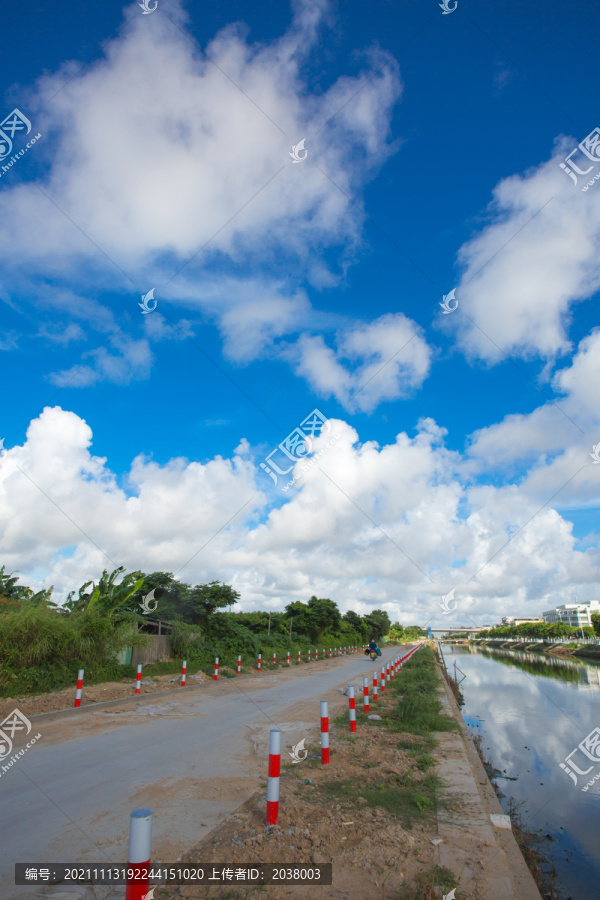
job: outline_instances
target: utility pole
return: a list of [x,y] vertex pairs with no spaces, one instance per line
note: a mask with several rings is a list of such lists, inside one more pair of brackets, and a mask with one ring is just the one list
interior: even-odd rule
[[271,618],[271,614],[269,611],[268,628],[268,636],[270,636],[270,626]]

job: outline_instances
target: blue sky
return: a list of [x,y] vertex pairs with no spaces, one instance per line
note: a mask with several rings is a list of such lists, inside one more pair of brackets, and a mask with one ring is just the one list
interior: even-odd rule
[[[153,13],[111,2],[73,9],[72,4],[3,5],[2,119],[17,107],[32,124],[31,135],[16,134],[1,176],[0,358],[5,386],[1,416],[0,501],[4,563],[34,583],[54,586],[58,597],[113,565],[178,571],[187,582],[220,578],[238,587],[244,608],[277,607],[315,593],[362,612],[379,605],[401,620],[441,620],[439,598],[454,587],[459,615],[483,624],[511,612],[533,614],[572,597],[592,599],[598,580],[598,470],[589,454],[600,440],[598,319],[600,186],[573,182],[558,165],[600,123],[593,77],[598,13],[581,4],[466,3],[444,16],[437,3],[184,3],[161,0]],[[313,463],[285,493],[259,464],[316,407],[331,421],[335,444],[315,443]],[[154,287],[157,310],[144,316],[137,304]],[[438,304],[454,288],[459,307],[445,316]],[[294,164],[289,151],[303,138],[306,158]],[[592,140],[589,179],[600,170]],[[43,136],[21,156],[14,156],[39,132]]]

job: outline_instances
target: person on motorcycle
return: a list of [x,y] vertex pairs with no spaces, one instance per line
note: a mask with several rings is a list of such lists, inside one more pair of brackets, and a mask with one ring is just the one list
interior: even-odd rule
[[376,642],[372,639],[364,653],[369,655],[374,653],[378,656],[382,654]]

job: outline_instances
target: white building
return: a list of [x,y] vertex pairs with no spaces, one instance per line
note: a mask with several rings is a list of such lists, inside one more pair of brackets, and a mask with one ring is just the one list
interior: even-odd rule
[[541,617],[517,617],[507,616],[502,618],[502,626],[515,626],[523,624],[536,623],[540,623],[545,620]]
[[563,604],[551,610],[543,612],[543,620],[547,623],[563,623],[573,627],[592,626],[591,617],[592,613],[600,613],[600,602],[595,600],[578,603],[569,603]]

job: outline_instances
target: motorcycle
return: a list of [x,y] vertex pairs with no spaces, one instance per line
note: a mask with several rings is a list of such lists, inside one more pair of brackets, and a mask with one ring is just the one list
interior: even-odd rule
[[381,650],[377,649],[378,650],[370,650],[368,649],[364,652],[370,656],[371,661],[373,661],[377,660],[377,658],[381,656]]

